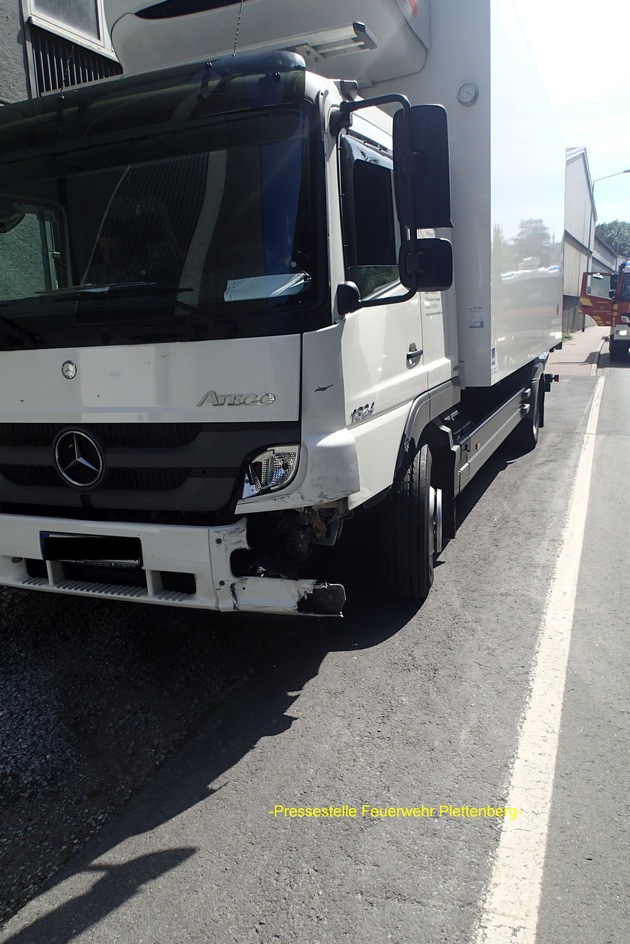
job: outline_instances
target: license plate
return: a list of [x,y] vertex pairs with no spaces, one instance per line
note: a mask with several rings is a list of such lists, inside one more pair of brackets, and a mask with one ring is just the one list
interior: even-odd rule
[[41,545],[43,559],[57,562],[131,568],[140,567],[142,562],[140,538],[41,533]]

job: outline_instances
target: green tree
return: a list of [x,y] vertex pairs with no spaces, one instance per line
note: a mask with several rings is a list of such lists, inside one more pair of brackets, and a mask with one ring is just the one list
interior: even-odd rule
[[630,257],[630,223],[616,220],[609,223],[604,223],[596,225],[596,236],[603,241],[619,255]]

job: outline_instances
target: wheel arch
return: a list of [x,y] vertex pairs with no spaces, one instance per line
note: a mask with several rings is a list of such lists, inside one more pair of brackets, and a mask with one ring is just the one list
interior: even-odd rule
[[443,526],[443,538],[444,544],[456,534],[455,503],[456,473],[456,457],[453,447],[452,432],[442,424],[442,417],[431,417],[431,404],[429,395],[418,398],[412,405],[400,445],[393,482],[393,488],[399,488],[417,452],[426,444],[430,447],[432,458],[432,470],[431,485],[442,490]]

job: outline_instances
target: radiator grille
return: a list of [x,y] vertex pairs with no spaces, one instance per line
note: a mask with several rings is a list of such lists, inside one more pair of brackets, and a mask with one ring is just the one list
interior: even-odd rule
[[[200,516],[231,512],[239,493],[238,484],[248,458],[275,444],[299,441],[299,423],[136,423],[63,423],[0,423],[0,509],[4,512],[34,513],[31,509],[40,509],[39,513],[49,513],[59,508],[78,517],[137,515],[168,521],[173,513]],[[74,488],[60,473],[57,462],[73,456],[71,452],[55,457],[54,445],[59,433],[73,430],[92,437],[102,455],[104,474],[94,488]],[[79,461],[84,458],[79,436]]]
[[[105,448],[176,448],[191,444],[200,433],[202,427],[198,424],[90,424],[90,430]],[[27,447],[52,447],[55,437],[68,424],[0,424],[0,446]]]
[[[105,489],[109,488],[118,490],[167,491],[181,487],[188,477],[189,469],[110,469],[102,486]],[[65,484],[52,467],[17,465],[0,465],[0,473],[11,483],[22,486],[45,488],[63,487]]]

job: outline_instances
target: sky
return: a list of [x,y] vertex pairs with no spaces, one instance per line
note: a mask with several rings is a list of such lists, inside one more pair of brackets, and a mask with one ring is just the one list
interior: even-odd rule
[[630,169],[630,67],[628,17],[630,0],[600,0],[595,4],[588,0],[513,0],[562,129],[566,147],[585,147],[593,181],[598,223],[607,222],[617,219],[630,222],[630,173],[605,180],[598,179]]

